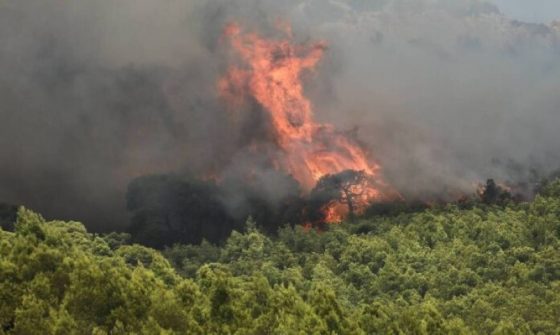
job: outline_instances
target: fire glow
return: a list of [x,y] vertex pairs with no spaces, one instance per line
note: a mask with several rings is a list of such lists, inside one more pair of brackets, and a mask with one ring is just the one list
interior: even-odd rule
[[[314,121],[312,104],[304,95],[301,78],[302,72],[313,70],[321,59],[326,48],[324,43],[305,45],[292,44],[290,28],[282,29],[285,37],[281,39],[266,39],[256,33],[246,33],[236,24],[229,24],[224,33],[235,53],[241,60],[243,66],[231,66],[218,83],[219,94],[231,108],[242,108],[250,98],[257,102],[267,116],[271,125],[273,141],[279,150],[272,159],[276,168],[289,173],[300,183],[306,192],[310,192],[323,176],[336,174],[346,170],[362,171],[373,183],[368,183],[360,192],[357,211],[364,208],[366,204],[384,197],[383,192],[376,185],[382,185],[379,175],[380,169],[379,165],[372,161],[365,150],[355,141],[329,124],[321,124]],[[333,203],[323,210],[327,222],[340,222],[349,211],[339,203]]]

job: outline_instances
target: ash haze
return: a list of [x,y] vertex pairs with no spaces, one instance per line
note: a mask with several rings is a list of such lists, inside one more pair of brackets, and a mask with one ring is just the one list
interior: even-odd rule
[[[472,192],[474,183],[493,178],[515,183],[529,181],[560,167],[560,91],[560,23],[525,23],[494,3],[474,0],[294,0],[278,2],[273,0],[133,1],[91,1],[33,0],[0,2],[0,201],[26,205],[51,217],[82,220],[93,230],[119,229],[127,225],[124,194],[128,183],[135,177],[151,173],[184,172],[200,175],[219,170],[236,171],[240,164],[253,164],[242,147],[262,122],[258,117],[233,125],[224,105],[217,97],[215,84],[231,60],[220,36],[225,23],[233,21],[264,34],[273,34],[278,19],[292,23],[295,40],[302,42],[324,40],[329,48],[316,71],[305,76],[307,95],[314,104],[316,118],[356,133],[382,167],[386,180],[407,197],[441,198],[456,192]],[[277,185],[265,185],[268,193]]]

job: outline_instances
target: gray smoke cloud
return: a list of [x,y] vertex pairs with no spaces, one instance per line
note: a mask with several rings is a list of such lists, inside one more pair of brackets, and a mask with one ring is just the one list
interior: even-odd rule
[[[300,6],[295,14],[319,36],[325,36],[332,46],[325,65],[335,70],[318,72],[326,78],[317,81],[325,84],[313,98],[326,119],[345,127],[360,125],[360,135],[371,147],[384,168],[387,178],[407,195],[425,196],[442,194],[442,189],[467,192],[472,189],[473,183],[490,177],[510,182],[530,179],[535,174],[547,174],[549,169],[558,168],[559,156],[557,148],[560,138],[557,128],[560,124],[560,98],[555,92],[559,82],[559,24],[528,24],[512,20],[502,15],[496,7],[482,1],[332,1],[330,8],[315,1]],[[308,19],[322,7],[322,17],[316,21]],[[335,97],[329,101],[321,99],[321,95]]]
[[[471,0],[288,0],[239,0],[91,1],[31,0],[0,3],[0,201],[27,205],[51,217],[80,220],[99,230],[121,228],[127,224],[124,194],[131,179],[145,174],[184,171],[199,175],[220,170],[237,171],[240,165],[253,163],[240,148],[259,132],[258,110],[247,113],[247,119],[234,124],[217,96],[214,85],[231,60],[220,36],[225,23],[235,20],[249,29],[271,34],[277,19],[291,22],[297,42],[324,40],[330,46],[316,72],[305,77],[307,93],[313,103],[317,119],[337,125],[342,130],[354,129],[382,166],[386,179],[406,196],[428,198],[456,192],[472,192],[473,183],[490,177],[507,181],[528,180],[534,172],[543,175],[559,167],[560,83],[560,24],[539,25],[513,21],[487,2]],[[262,187],[268,198],[273,198],[275,187],[268,184]]]

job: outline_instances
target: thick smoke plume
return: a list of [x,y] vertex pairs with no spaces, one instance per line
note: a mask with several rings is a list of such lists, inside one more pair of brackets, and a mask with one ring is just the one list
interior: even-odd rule
[[[560,24],[537,25],[513,21],[482,0],[375,0],[371,1],[315,0],[245,0],[89,1],[31,0],[0,3],[0,201],[33,207],[49,217],[79,219],[98,230],[121,228],[126,225],[125,192],[129,181],[146,174],[176,172],[211,178],[216,172],[235,176],[248,166],[258,169],[258,188],[264,199],[282,198],[283,178],[268,178],[276,174],[271,167],[244,149],[251,140],[267,133],[258,105],[233,123],[216,91],[216,82],[226,71],[231,58],[221,36],[225,25],[233,21],[264,35],[273,35],[278,21],[292,23],[294,38],[300,42],[323,40],[329,47],[315,72],[305,74],[306,94],[314,104],[315,118],[354,133],[376,157],[387,181],[406,197],[431,199],[474,191],[475,184],[490,177],[512,183],[529,180],[559,167],[560,119]],[[235,210],[242,201],[232,184],[228,206]]]

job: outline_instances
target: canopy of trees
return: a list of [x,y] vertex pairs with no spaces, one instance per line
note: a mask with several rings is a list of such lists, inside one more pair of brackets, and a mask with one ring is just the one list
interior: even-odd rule
[[249,182],[236,178],[228,178],[218,185],[214,182],[174,175],[154,175],[139,177],[130,183],[127,194],[127,207],[131,214],[131,222],[129,231],[134,241],[150,247],[161,248],[177,243],[199,243],[204,239],[217,243],[225,240],[233,230],[242,228],[249,215],[258,220],[260,227],[269,233],[275,233],[281,223],[297,224],[302,222],[305,202],[301,195],[298,183],[292,178],[279,172],[271,176],[266,176],[282,186],[283,191],[273,195],[264,191],[262,185],[257,182]]
[[129,185],[127,196],[127,206],[132,215],[131,220],[131,225],[129,230],[135,241],[151,247],[161,247],[167,244],[178,243],[199,243],[203,237],[218,241],[226,238],[235,227],[236,222],[227,212],[221,200],[221,191],[214,183],[195,180],[184,179],[171,175],[156,175],[138,178]]
[[4,229],[5,230],[13,230],[13,225],[16,220],[17,216],[17,206],[12,205],[3,203],[0,203],[0,228]]
[[322,209],[336,203],[346,206],[348,210],[348,216],[351,221],[355,218],[356,208],[361,201],[371,181],[369,176],[362,171],[346,170],[336,174],[323,176],[311,192],[309,196],[309,204],[310,222],[320,222],[324,221],[324,212]]
[[46,221],[40,216],[23,208],[19,210],[14,232],[0,231],[0,334],[559,334],[560,328],[560,181],[546,186],[533,202],[502,206],[482,205],[464,209],[454,206],[388,216],[375,216],[336,226],[320,233],[287,226],[273,237],[261,232],[253,221],[247,222],[243,232],[234,231],[220,248],[205,241],[195,245],[176,245],[161,252],[138,245],[127,244],[127,235],[115,234],[100,236],[88,233],[82,224],[74,222]]
[[[265,175],[235,176],[228,176],[219,182],[178,175],[150,175],[140,177],[130,182],[127,193],[127,207],[131,214],[131,221],[129,230],[134,242],[160,249],[175,243],[198,244],[204,239],[216,243],[223,243],[231,232],[242,228],[247,217],[251,216],[257,221],[260,229],[269,234],[275,234],[281,226],[311,223],[316,227],[322,227],[326,220],[325,208],[334,204],[339,204],[346,208],[350,222],[356,217],[358,206],[362,209],[367,203],[367,189],[374,186],[374,181],[362,171],[347,170],[337,174],[327,175],[320,179],[310,194],[303,194],[297,181],[292,177],[277,171],[270,171]],[[277,193],[271,187],[277,187]]]

